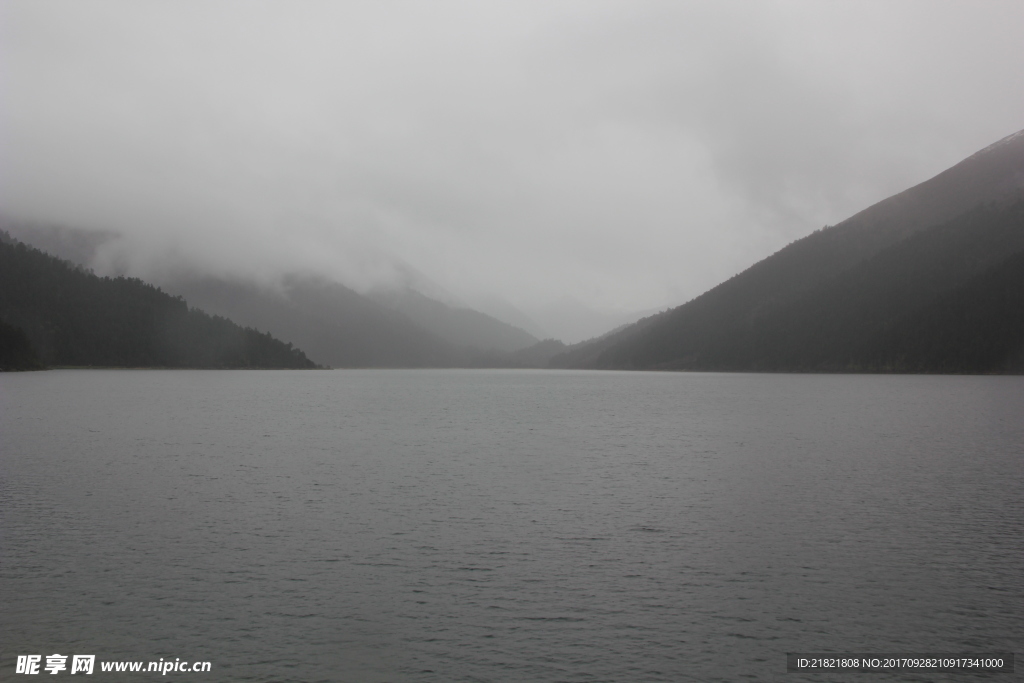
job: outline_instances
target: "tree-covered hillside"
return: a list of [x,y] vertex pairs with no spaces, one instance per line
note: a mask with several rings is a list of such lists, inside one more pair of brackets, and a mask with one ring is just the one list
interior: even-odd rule
[[691,301],[594,342],[578,345],[551,359],[551,366],[566,367],[759,371],[864,372],[1019,372],[1017,357],[1024,340],[1014,322],[1021,315],[1012,307],[1020,298],[1014,255],[1024,251],[1024,130],[981,151],[926,182],[872,206],[832,228],[826,228],[797,241]]
[[427,332],[400,313],[387,308],[340,284],[315,277],[286,278],[279,288],[267,288],[245,281],[195,277],[170,283],[168,288],[207,310],[226,316],[241,323],[266,329],[304,349],[316,362],[333,367],[453,367],[467,365],[466,355],[462,350]]
[[0,320],[0,371],[13,371],[42,369],[43,366],[24,331]]
[[190,309],[183,299],[174,297],[133,277],[104,278],[1,235],[0,244],[0,320],[24,333],[38,359],[47,365],[72,366],[234,368],[315,368],[303,352],[254,329],[242,328],[226,319],[210,316],[197,309]]
[[733,309],[706,310],[699,299],[671,313],[649,319],[604,345],[574,351],[580,357],[587,350],[590,367],[737,371],[990,373],[1024,371],[1024,202],[1023,198],[1009,206],[979,207],[945,224],[919,232],[821,283],[815,288],[757,315],[737,315]]

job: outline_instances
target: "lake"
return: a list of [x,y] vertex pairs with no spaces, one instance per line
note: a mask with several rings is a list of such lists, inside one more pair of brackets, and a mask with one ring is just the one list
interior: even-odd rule
[[[15,680],[16,655],[95,654],[99,660],[211,661],[213,672],[161,676],[163,680],[436,682],[461,681],[1013,680],[1014,674],[786,674],[786,652],[1021,652],[1024,634],[1024,377],[966,377],[432,370],[266,371],[57,370],[0,375],[0,587],[0,680]],[[106,674],[112,680],[154,680],[152,674]]]

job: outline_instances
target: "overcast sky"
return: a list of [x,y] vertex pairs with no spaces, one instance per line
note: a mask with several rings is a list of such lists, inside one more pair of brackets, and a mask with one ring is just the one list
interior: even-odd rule
[[498,295],[528,310],[567,296],[599,309],[645,309],[684,302],[795,239],[919,182],[1024,125],[1024,2],[1004,2],[728,2],[560,1],[458,2],[25,2],[0,3],[0,209],[10,214],[131,234],[118,248],[139,274],[182,261],[218,272],[276,274],[298,268],[314,269],[361,288],[391,276],[397,263],[405,263],[466,301]]

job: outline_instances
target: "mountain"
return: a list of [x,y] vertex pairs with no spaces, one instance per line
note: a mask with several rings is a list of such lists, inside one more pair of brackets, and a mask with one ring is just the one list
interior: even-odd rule
[[496,319],[525,331],[537,339],[551,338],[550,334],[525,313],[502,297],[494,294],[490,294],[475,298],[471,307]]
[[548,366],[552,358],[566,350],[566,345],[561,341],[554,339],[547,339],[508,355],[504,360],[506,366],[522,368],[544,368]]
[[512,353],[536,344],[539,340],[528,332],[470,308],[452,306],[429,297],[410,287],[398,289],[376,289],[368,293],[369,298],[404,315],[425,330],[455,346],[476,348],[482,351],[498,351]]
[[203,308],[247,325],[258,326],[302,348],[317,362],[336,367],[452,367],[517,366],[522,362],[507,355],[537,344],[537,339],[524,331],[471,309],[458,308],[428,297],[412,289],[374,291],[364,295],[335,282],[315,276],[290,276],[277,287],[264,287],[245,281],[206,277],[180,278],[165,284],[168,289]]
[[86,270],[16,241],[0,230],[0,344],[6,354],[22,357],[22,366],[33,363],[33,358],[47,365],[126,367],[264,368],[309,368],[316,367],[300,350],[253,329],[245,329],[225,319],[213,317],[140,280],[129,278],[101,278]]
[[111,231],[82,230],[60,225],[16,220],[0,214],[0,230],[7,233],[8,239],[13,239],[69,262],[86,267],[92,263],[103,246],[119,237],[118,233]]
[[316,362],[335,367],[440,367],[461,366],[469,363],[468,354],[418,326],[399,312],[393,311],[340,284],[314,276],[293,276],[284,280],[279,287],[265,287],[247,281],[208,277],[181,278],[167,283],[168,289],[195,304],[243,324],[265,329],[305,350]]
[[[455,367],[502,366],[521,363],[504,355],[536,344],[538,339],[521,329],[460,305],[453,297],[417,271],[407,267],[398,274],[403,285],[399,290],[377,290],[368,297],[336,282],[312,275],[291,275],[275,286],[261,285],[251,281],[183,272],[163,276],[159,283],[163,289],[204,310],[246,326],[264,330],[304,350],[315,362],[335,367]],[[106,243],[119,237],[117,233],[88,231],[6,218],[2,225],[20,240],[82,265],[90,265]]]
[[552,367],[574,367],[758,371],[955,372],[1017,372],[1024,339],[1015,321],[1021,314],[1012,307],[1019,300],[1017,255],[1024,250],[1024,136],[1023,130],[988,147],[933,178],[870,207],[834,227],[823,229],[795,242],[688,303],[593,342],[578,345],[551,359]]

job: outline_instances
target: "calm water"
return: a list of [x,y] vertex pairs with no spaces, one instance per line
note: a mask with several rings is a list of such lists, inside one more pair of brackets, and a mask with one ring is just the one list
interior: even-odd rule
[[[787,651],[983,652],[1024,650],[1024,378],[739,375],[488,371],[53,371],[0,375],[0,589],[0,679],[31,680],[13,673],[16,654],[96,654],[99,660],[209,659],[213,674],[166,675],[162,680],[273,681],[501,681],[978,680],[985,675],[785,674]],[[1015,674],[989,674],[991,680],[1015,680]]]

